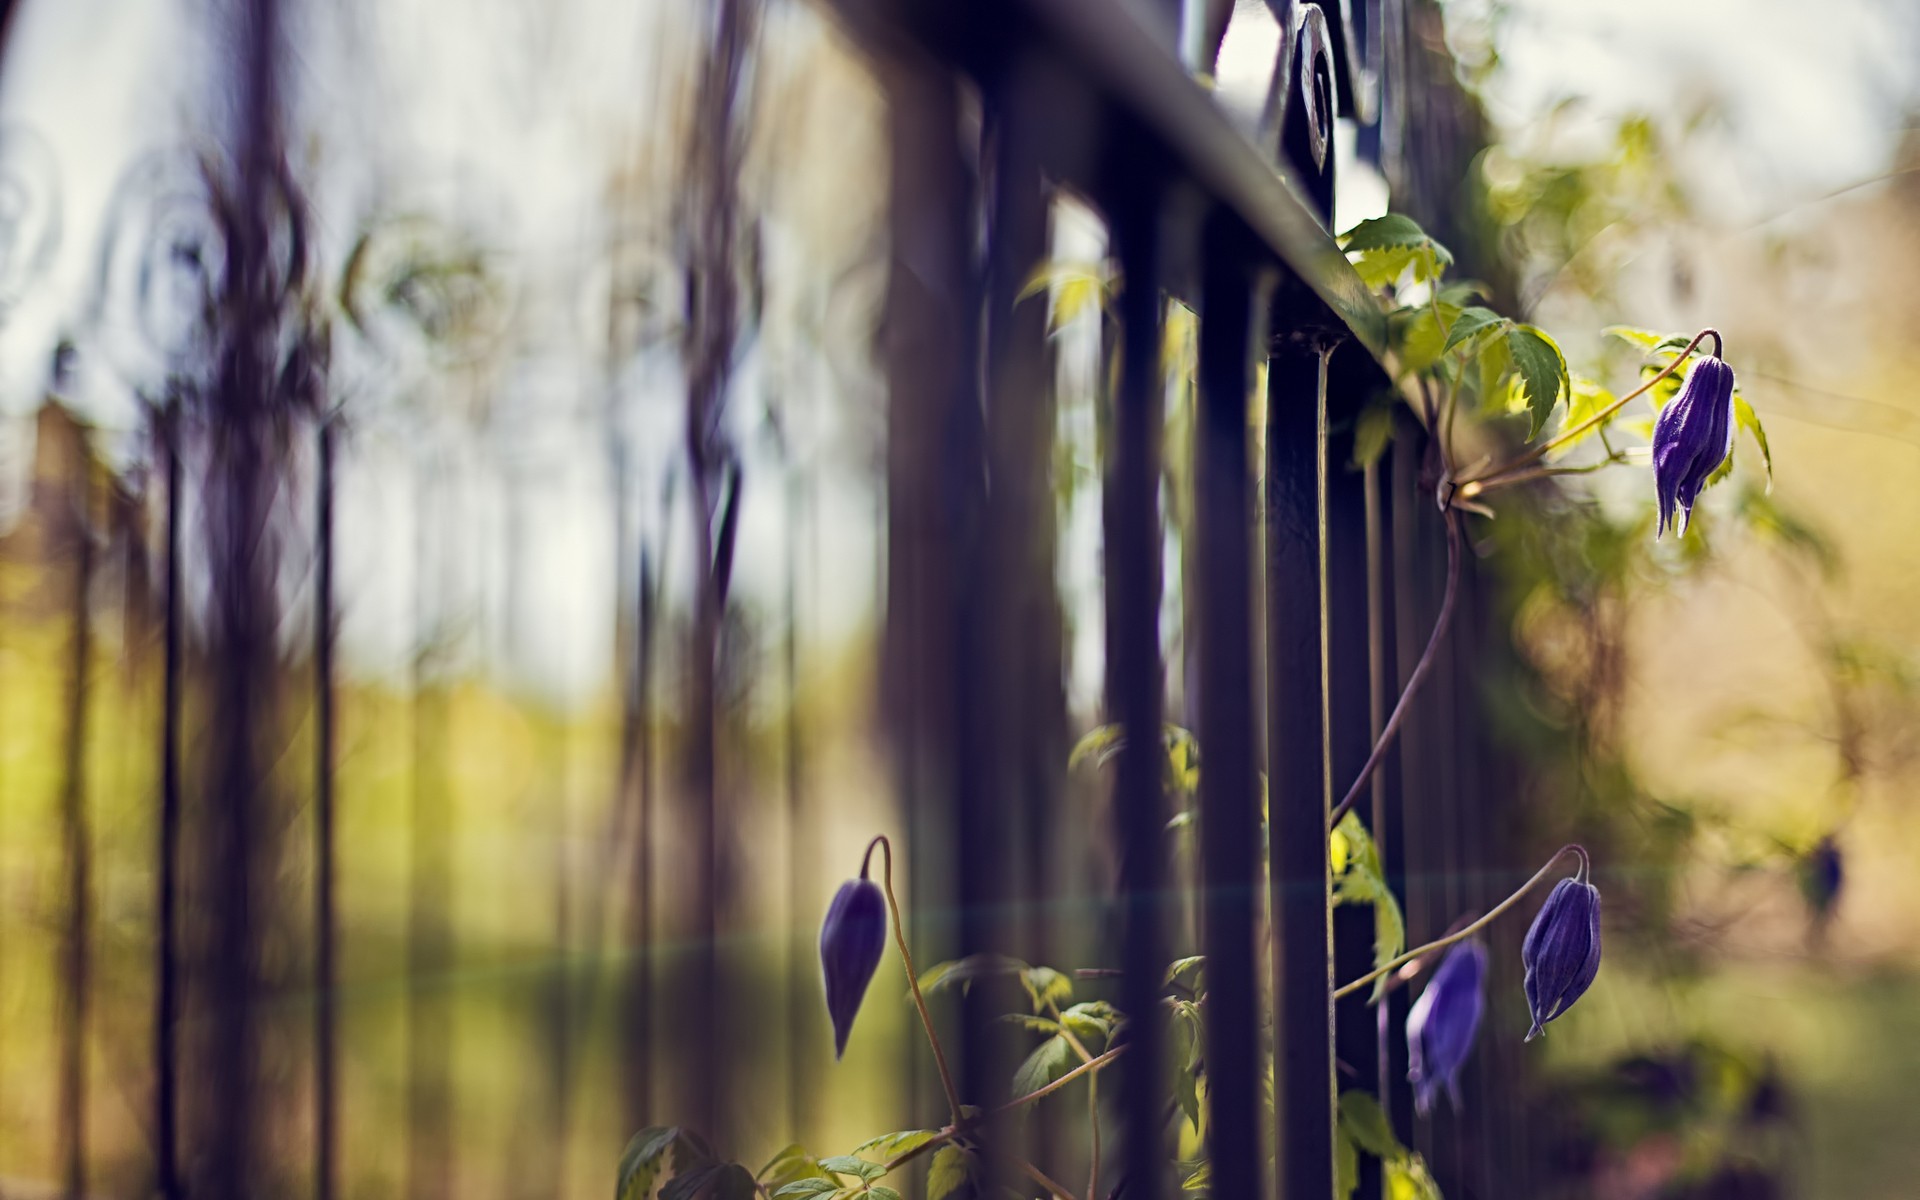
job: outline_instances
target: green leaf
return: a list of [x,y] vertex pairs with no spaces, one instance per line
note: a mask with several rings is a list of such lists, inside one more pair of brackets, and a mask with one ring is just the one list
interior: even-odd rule
[[680,1134],[678,1127],[650,1127],[639,1132],[630,1140],[622,1155],[617,1176],[616,1200],[642,1200],[650,1194],[665,1158],[665,1153]]
[[1033,1051],[1016,1071],[1012,1081],[1012,1095],[1016,1098],[1027,1095],[1056,1080],[1077,1064],[1079,1059],[1066,1039],[1057,1035],[1048,1039]]
[[1103,766],[1117,753],[1123,742],[1122,727],[1116,723],[1096,727],[1078,740],[1071,751],[1068,766],[1070,771],[1078,768],[1084,762],[1092,758],[1096,765]]
[[1358,1152],[1352,1140],[1343,1127],[1336,1127],[1334,1151],[1335,1181],[1335,1200],[1349,1200],[1358,1186],[1359,1165]]
[[1531,418],[1529,440],[1537,437],[1567,386],[1568,374],[1563,355],[1550,337],[1534,326],[1523,325],[1507,330],[1506,341],[1522,386]]
[[841,1155],[820,1160],[821,1169],[837,1175],[856,1175],[864,1181],[870,1182],[885,1175],[887,1171],[886,1166],[852,1155]]
[[1691,336],[1682,334],[1663,334],[1648,330],[1622,325],[1615,325],[1604,328],[1602,334],[1624,341],[1649,353],[1660,351],[1677,351],[1684,348],[1692,340]]
[[930,968],[920,977],[919,985],[925,995],[957,986],[964,994],[975,980],[996,976],[1019,975],[1028,970],[1030,966],[1021,960],[1003,955],[984,953],[957,960],[944,961]]
[[1089,1001],[1069,1007],[1061,1015],[1062,1022],[1083,1045],[1103,1044],[1111,1036],[1112,1030],[1118,1019],[1118,1012],[1107,1001]]
[[1062,1027],[1059,1023],[1045,1017],[1024,1013],[1011,1013],[1002,1015],[997,1019],[1004,1023],[1015,1025],[1030,1031],[1044,1033],[1051,1036],[1059,1033]]
[[943,1200],[968,1185],[974,1170],[974,1157],[958,1146],[947,1144],[935,1152],[928,1173],[926,1187],[926,1200]]
[[1403,1153],[1400,1157],[1388,1160],[1384,1163],[1387,1196],[1392,1200],[1444,1200],[1442,1193],[1419,1154]]
[[900,1193],[894,1189],[881,1185],[876,1185],[867,1189],[867,1195],[874,1200],[902,1200]]
[[1339,237],[1340,245],[1352,260],[1356,271],[1368,286],[1377,290],[1392,285],[1411,269],[1415,283],[1437,280],[1453,262],[1453,255],[1404,214],[1390,213],[1361,223]]
[[837,1180],[827,1177],[806,1177],[780,1187],[773,1192],[774,1197],[788,1197],[800,1200],[804,1198],[820,1196],[840,1191],[841,1187]]
[[1070,977],[1050,967],[1034,966],[1022,971],[1020,977],[1036,1013],[1050,1007],[1054,1007],[1071,999],[1073,994],[1073,985]]
[[1457,305],[1465,305],[1471,300],[1489,298],[1491,291],[1490,286],[1480,280],[1462,280],[1443,287],[1439,292],[1437,298],[1444,302]]
[[1401,365],[1405,370],[1416,373],[1430,369],[1442,356],[1447,331],[1460,314],[1459,307],[1446,303],[1439,303],[1406,310],[1389,320],[1390,337],[1397,350]]
[[758,1193],[753,1176],[742,1166],[736,1163],[707,1163],[678,1173],[661,1188],[660,1200],[752,1200]]
[[1758,415],[1749,403],[1736,392],[1734,398],[1734,407],[1737,427],[1748,431],[1754,439],[1762,453],[1767,479],[1767,491],[1771,492],[1773,481],[1773,466],[1768,439]]
[[761,1170],[757,1177],[761,1183],[771,1188],[777,1188],[804,1179],[832,1181],[817,1160],[798,1143],[792,1143],[775,1154]]
[[[1571,382],[1569,401],[1560,427],[1562,435],[1578,427],[1613,405],[1616,398],[1611,392],[1594,381],[1581,377],[1574,377]],[[1562,445],[1557,453],[1561,454],[1600,432],[1606,426],[1602,424],[1586,430]]]
[[1190,975],[1197,981],[1199,974],[1205,963],[1205,955],[1196,955],[1178,959],[1169,965],[1163,982],[1170,986],[1177,983],[1191,990],[1197,990],[1197,983],[1186,983],[1184,979]]
[[1203,1163],[1183,1181],[1182,1189],[1186,1191],[1199,1191],[1208,1188],[1211,1182],[1211,1176],[1210,1163]]
[[1341,1093],[1339,1099],[1339,1125],[1358,1147],[1385,1162],[1405,1153],[1394,1133],[1389,1118],[1373,1095],[1363,1090],[1353,1089]]
[[1513,358],[1505,337],[1487,339],[1479,343],[1474,358],[1478,376],[1470,375],[1469,379],[1476,380],[1482,411],[1498,413],[1505,398],[1501,386],[1512,370]]
[[856,1147],[852,1154],[859,1155],[871,1151],[883,1158],[892,1158],[932,1141],[938,1134],[933,1130],[909,1130],[880,1135]]
[[1456,347],[1490,330],[1512,324],[1505,317],[1485,307],[1475,306],[1462,309],[1451,325],[1442,349],[1442,353],[1450,352]]

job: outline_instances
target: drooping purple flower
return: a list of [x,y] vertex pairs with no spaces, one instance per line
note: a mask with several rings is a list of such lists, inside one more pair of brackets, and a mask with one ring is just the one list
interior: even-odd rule
[[1426,987],[1409,1012],[1406,1025],[1410,1082],[1414,1085],[1416,1109],[1423,1116],[1430,1110],[1436,1092],[1444,1085],[1456,1110],[1461,1106],[1456,1077],[1470,1053],[1484,1009],[1483,984],[1487,954],[1485,947],[1477,940],[1469,940],[1456,945],[1443,960]]
[[1545,1025],[1564,1013],[1588,989],[1596,977],[1601,954],[1600,897],[1597,888],[1576,876],[1560,880],[1538,913],[1523,942],[1522,959],[1525,970],[1524,990],[1533,1022],[1526,1041],[1542,1035]]
[[882,956],[887,930],[886,900],[880,888],[865,877],[844,883],[833,898],[823,923],[819,943],[827,1005],[835,1036],[836,1060],[841,1056],[866,989]]
[[1719,355],[1697,359],[1674,398],[1659,412],[1652,439],[1652,456],[1659,512],[1657,536],[1663,536],[1678,512],[1677,532],[1684,535],[1694,502],[1707,480],[1731,452],[1735,425],[1733,396],[1735,380],[1731,367]]

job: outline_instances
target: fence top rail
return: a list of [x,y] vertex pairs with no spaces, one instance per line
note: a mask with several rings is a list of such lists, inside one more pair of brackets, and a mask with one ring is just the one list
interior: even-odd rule
[[1029,19],[1111,104],[1159,141],[1161,151],[1217,202],[1232,210],[1293,276],[1298,276],[1377,360],[1386,346],[1386,320],[1379,305],[1298,192],[1260,151],[1124,5],[1107,0],[1017,0]]
[[1140,25],[1126,5],[1107,0],[1017,0],[1036,30],[1049,37],[1064,60],[1073,64],[1111,105],[1160,142],[1159,150],[1200,188],[1237,215],[1289,272],[1305,283],[1376,361],[1385,353],[1386,325],[1383,310],[1292,184],[1225,115],[1167,49]]

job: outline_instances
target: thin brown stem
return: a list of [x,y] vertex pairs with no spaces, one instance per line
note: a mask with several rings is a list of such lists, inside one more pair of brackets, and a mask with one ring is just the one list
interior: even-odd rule
[[1382,976],[1396,970],[1407,963],[1456,943],[1474,935],[1516,904],[1549,875],[1561,858],[1570,853],[1577,855],[1581,861],[1575,877],[1585,882],[1590,874],[1590,860],[1586,850],[1578,844],[1569,844],[1554,853],[1538,872],[1510,896],[1478,919],[1454,933],[1412,949],[1370,972],[1334,990],[1332,996],[1336,1000],[1352,994]]
[[883,1165],[890,1171],[944,1144],[986,1122],[1035,1102],[1083,1076],[1091,1074],[1110,1064],[1127,1050],[1127,1045],[1123,1044],[1112,1048],[1065,1073],[1050,1083],[998,1106],[957,1121],[936,1133],[934,1137],[886,1161]]
[[1357,803],[1397,735],[1414,698],[1430,673],[1456,607],[1462,552],[1458,512],[1449,507],[1443,513],[1447,531],[1448,563],[1447,578],[1441,606],[1428,641],[1369,756],[1342,800],[1330,813],[1329,828],[1337,826],[1346,813]]
[[1502,477],[1519,471],[1609,420],[1628,403],[1646,392],[1674,372],[1687,361],[1700,342],[1710,336],[1714,339],[1716,357],[1723,346],[1718,330],[1708,328],[1699,332],[1678,355],[1658,372],[1639,386],[1580,424],[1519,455],[1514,459],[1479,477],[1458,481],[1461,494],[1469,498],[1506,483]]
[[1052,1180],[1033,1163],[1024,1159],[1018,1159],[1017,1165],[1021,1171],[1036,1182],[1059,1200],[1077,1200],[1074,1193]]
[[936,1032],[917,978],[917,974],[905,936],[901,913],[895,896],[891,877],[892,861],[890,840],[884,835],[878,835],[870,842],[863,860],[861,875],[865,880],[874,846],[878,845],[883,851],[883,886],[891,913],[893,930],[909,982],[911,991],[936,1062],[953,1120],[957,1124],[961,1121],[962,1109],[944,1052]]

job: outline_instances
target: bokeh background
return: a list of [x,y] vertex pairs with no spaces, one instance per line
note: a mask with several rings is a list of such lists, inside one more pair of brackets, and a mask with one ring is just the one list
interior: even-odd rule
[[[874,832],[894,835],[923,966],[952,944],[951,851],[896,736],[915,631],[888,617],[902,583],[883,374],[898,73],[826,3],[669,0],[350,0],[188,4],[157,0],[14,0],[0,25],[0,1197],[153,1195],[157,1187],[155,1011],[169,638],[180,678],[183,1122],[190,1134],[244,1103],[254,1196],[312,1196],[322,1067],[338,1100],[335,1195],[604,1196],[625,1139],[647,1121],[699,1120],[750,1163],[795,1140],[830,1154],[939,1107],[891,957],[836,1065],[812,948],[820,914]],[[1502,811],[1544,840],[1577,835],[1601,852],[1611,935],[1599,984],[1533,1053],[1555,1195],[1654,1196],[1728,1177],[1726,1196],[1911,1197],[1920,1178],[1920,807],[1920,606],[1920,414],[1911,391],[1920,313],[1920,13],[1905,3],[1409,1],[1403,8],[1464,169],[1428,188],[1443,237],[1508,306],[1556,333],[1578,373],[1625,379],[1634,360],[1602,327],[1717,328],[1770,437],[1775,476],[1717,488],[1686,542],[1652,544],[1645,470],[1601,473],[1480,536],[1506,650],[1489,657],[1474,715],[1528,780]],[[1100,774],[1067,768],[1074,740],[1103,721],[1099,308],[1055,271],[1041,461],[1053,496],[1052,554],[1021,641],[986,650],[1046,661],[1053,688],[1029,699],[1032,905],[1018,936],[1033,960],[1097,969],[1112,871]],[[270,712],[245,754],[259,819],[242,847],[216,841],[195,815],[226,757],[222,712]],[[320,760],[330,763],[336,1043],[315,1048]],[[1230,112],[1257,105],[1274,52],[1258,5],[1238,6],[1213,93]],[[1336,229],[1400,205],[1344,126]],[[1049,214],[1048,258],[1097,265],[1107,237],[1093,212],[1063,197]],[[238,263],[283,303],[233,347],[217,280]],[[244,610],[257,679],[219,673],[222,615]],[[1168,534],[1167,654],[1183,655],[1179,523]],[[246,979],[221,982],[230,937],[254,946]],[[247,377],[295,416],[247,408]],[[168,602],[167,529],[178,527],[179,587]],[[316,660],[325,644],[336,681],[324,716]],[[180,1171],[219,1170],[220,1149],[190,1152]],[[214,587],[242,559],[251,594]],[[1173,667],[1168,716],[1180,720],[1187,685]],[[333,619],[315,618],[324,557]],[[274,195],[259,223],[234,196]]]

